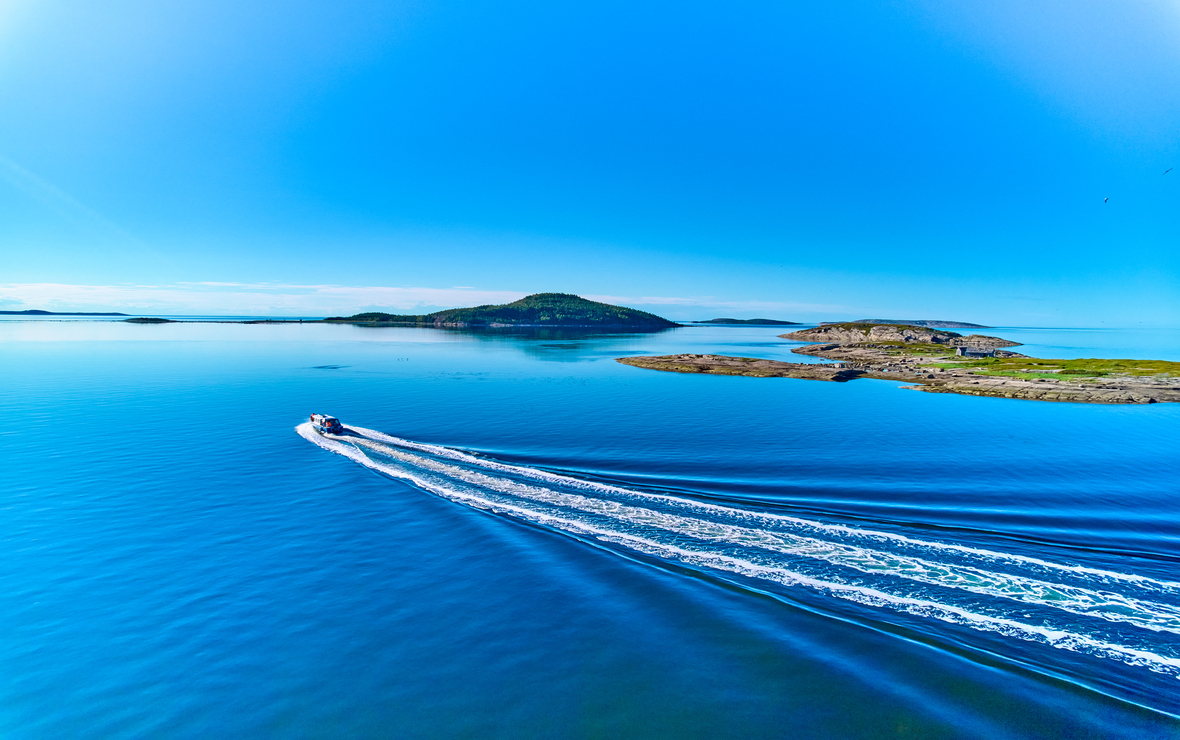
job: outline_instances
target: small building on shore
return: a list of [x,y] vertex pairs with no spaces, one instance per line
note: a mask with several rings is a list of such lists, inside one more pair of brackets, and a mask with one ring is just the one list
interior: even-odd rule
[[970,358],[979,358],[994,357],[996,352],[996,348],[982,347],[965,347],[961,346],[956,348],[956,356]]

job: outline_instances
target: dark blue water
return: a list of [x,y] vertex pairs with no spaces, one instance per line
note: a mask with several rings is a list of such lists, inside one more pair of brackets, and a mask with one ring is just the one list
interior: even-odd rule
[[[618,355],[695,351],[798,360],[773,329],[694,327],[652,335],[589,336],[571,332],[460,332],[305,325],[129,325],[116,322],[0,321],[0,468],[4,474],[0,576],[0,736],[9,737],[1180,737],[1180,405],[1094,406],[922,394],[887,381],[821,382],[666,374],[618,365]],[[996,329],[1033,355],[1180,358],[1175,331]],[[298,433],[311,411],[336,414],[354,431],[348,444]]]

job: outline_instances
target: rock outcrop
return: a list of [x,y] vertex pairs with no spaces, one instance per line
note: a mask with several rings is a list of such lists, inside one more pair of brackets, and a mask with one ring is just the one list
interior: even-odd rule
[[960,376],[953,376],[943,381],[930,381],[916,380],[920,385],[904,386],[909,389],[935,393],[943,393],[1032,400],[1113,404],[1148,404],[1162,402],[1180,402],[1180,382],[1169,388],[1157,382],[1123,379],[1101,384],[1058,382],[1047,380],[1023,380],[1007,378],[985,377],[967,378]]
[[929,392],[1032,400],[1112,404],[1144,404],[1160,402],[1180,402],[1180,363],[1157,361],[1091,360],[1043,360],[1000,350],[983,361],[956,357],[948,345],[932,342],[894,343],[821,344],[795,348],[793,352],[837,361],[830,364],[801,364],[753,358],[695,354],[618,358],[618,362],[632,366],[670,372],[794,378],[843,382],[859,378],[886,379],[912,384],[908,388]]
[[782,338],[799,341],[837,344],[904,343],[939,344],[955,347],[991,348],[1019,346],[1020,343],[995,337],[972,335],[965,337],[955,332],[904,324],[843,323],[826,325],[785,334]]
[[673,372],[727,375],[738,375],[750,377],[782,377],[839,382],[846,382],[862,375],[862,371],[849,369],[840,364],[823,364],[793,363],[753,358],[692,354],[678,354],[665,356],[617,358],[616,362],[637,367]]

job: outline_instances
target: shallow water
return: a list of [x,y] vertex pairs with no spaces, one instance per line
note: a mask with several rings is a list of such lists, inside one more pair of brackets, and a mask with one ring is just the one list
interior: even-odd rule
[[[482,332],[316,325],[128,324],[98,321],[4,321],[0,327],[4,351],[0,462],[6,475],[0,626],[0,734],[15,737],[269,736],[471,737],[1139,737],[1180,736],[1180,405],[1087,406],[917,393],[887,381],[823,382],[666,374],[618,365],[612,358],[637,353],[710,352],[799,361],[773,327],[692,327],[655,334],[595,335],[561,330]],[[1180,359],[1175,331],[996,329],[1039,356]],[[349,445],[298,432],[311,410],[337,414],[354,432]]]

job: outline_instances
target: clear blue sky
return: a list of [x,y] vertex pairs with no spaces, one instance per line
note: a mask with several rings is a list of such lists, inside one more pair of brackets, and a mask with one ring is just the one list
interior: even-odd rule
[[615,299],[677,318],[756,316],[801,320],[868,317],[947,318],[1002,325],[1099,326],[1180,325],[1180,7],[1176,3],[1007,0],[856,2],[459,2],[206,0],[0,1],[0,306],[305,315],[377,308],[426,309],[555,290]]

